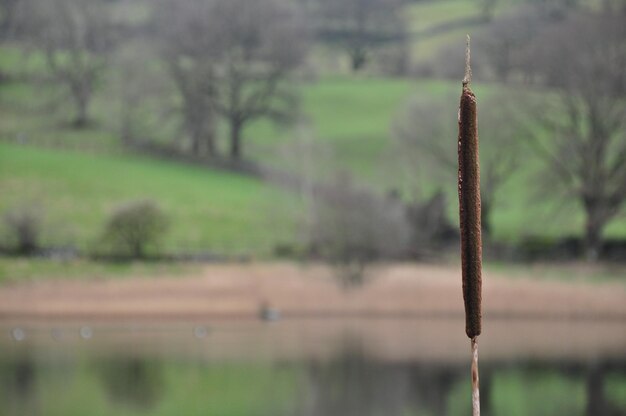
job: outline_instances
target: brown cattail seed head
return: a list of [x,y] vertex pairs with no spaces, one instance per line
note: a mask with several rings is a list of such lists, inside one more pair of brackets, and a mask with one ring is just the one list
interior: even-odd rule
[[459,121],[458,153],[459,159],[458,186],[460,209],[460,225],[462,269],[463,292],[466,320],[466,335],[472,339],[481,333],[481,288],[482,284],[481,269],[482,250],[481,233],[481,209],[479,164],[476,99],[467,82],[464,81],[459,110]]

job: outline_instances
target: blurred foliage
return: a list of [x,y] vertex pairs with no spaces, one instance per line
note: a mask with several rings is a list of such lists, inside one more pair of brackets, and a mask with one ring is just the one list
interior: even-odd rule
[[[18,145],[1,145],[0,183],[3,193],[0,209],[5,209],[32,195],[41,195],[47,214],[47,226],[41,237],[45,246],[73,246],[84,252],[94,247],[107,213],[117,202],[134,198],[153,198],[172,216],[172,230],[163,241],[163,251],[212,252],[229,255],[272,255],[278,245],[297,245],[297,221],[306,214],[301,200],[275,186],[228,172],[203,171],[164,161],[126,155],[128,149],[120,136],[166,145],[177,142],[181,133],[179,103],[151,35],[157,28],[150,26],[152,2],[143,0],[122,0],[107,2],[118,35],[127,37],[103,70],[90,106],[92,124],[79,131],[66,125],[74,109],[59,100],[63,94],[60,87],[46,82],[46,55],[35,48],[24,48],[17,37],[6,39],[0,46],[0,139],[18,144],[46,147],[46,152]],[[490,22],[483,18],[481,8],[487,1],[466,0],[410,1],[403,7],[407,25],[406,43],[411,53],[407,74],[415,77],[388,76],[390,54],[368,55],[374,61],[357,76],[351,75],[345,54],[319,44],[309,50],[307,61],[291,82],[302,98],[301,117],[309,125],[315,140],[329,149],[330,158],[320,159],[317,180],[323,181],[344,169],[371,192],[382,196],[397,188],[406,203],[421,203],[431,198],[441,186],[426,175],[417,188],[406,186],[392,150],[390,125],[410,97],[419,97],[425,104],[458,92],[458,79],[462,74],[463,36],[469,32],[474,40],[475,84],[479,102],[486,106],[491,95],[522,93],[524,88],[499,83],[506,79],[511,85],[526,82],[518,70],[508,71],[507,62],[492,63],[488,58],[489,48],[497,50],[510,39],[500,35],[503,29],[527,35],[526,18],[543,13],[542,22],[555,25],[571,11],[601,10],[610,6],[616,14],[624,7],[621,1],[498,0]],[[540,162],[523,154],[514,177],[504,183],[498,193],[507,196],[498,200],[491,211],[494,240],[513,244],[536,235],[552,239],[580,235],[584,217],[578,205],[536,195]],[[260,165],[298,175],[291,162],[278,150],[293,141],[294,129],[261,120],[253,122],[243,133],[247,157]],[[607,228],[605,237],[622,238],[626,233],[626,222],[621,214]],[[455,187],[446,185],[447,217],[456,222]],[[227,152],[227,125],[221,120],[216,127],[218,152]],[[456,109],[438,116],[455,126]],[[548,140],[549,131],[539,131]],[[451,150],[456,140],[450,138]]]
[[[174,226],[163,242],[163,251],[174,254],[180,250],[198,251],[207,250],[217,253],[232,255],[254,253],[261,256],[270,253],[276,242],[285,241],[295,235],[295,221],[289,208],[297,208],[299,203],[289,194],[254,179],[234,174],[135,156],[86,155],[78,152],[40,149],[0,143],[0,187],[4,190],[0,208],[4,209],[26,197],[35,196],[45,202],[48,222],[55,231],[54,235],[44,235],[44,241],[49,245],[61,245],[74,244],[78,249],[87,250],[97,241],[108,211],[116,205],[117,201],[135,198],[139,195],[157,200],[169,214]],[[287,207],[278,223],[272,216],[259,214],[273,211],[282,206]]]
[[8,250],[21,255],[31,255],[41,249],[41,239],[44,217],[44,213],[43,208],[34,203],[22,203],[9,209],[4,213],[3,222],[6,242]]
[[119,256],[129,256],[133,258],[144,258],[148,253],[148,249],[154,252],[157,248],[169,226],[168,217],[154,200],[144,199],[124,203],[115,208],[111,214],[105,226],[103,237],[104,244],[109,246],[112,253]]

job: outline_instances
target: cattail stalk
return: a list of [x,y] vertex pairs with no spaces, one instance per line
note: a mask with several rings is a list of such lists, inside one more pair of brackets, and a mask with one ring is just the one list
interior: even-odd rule
[[466,334],[471,339],[472,359],[472,407],[474,416],[479,416],[480,412],[478,377],[478,352],[476,339],[481,332],[481,320],[482,254],[480,180],[476,98],[469,85],[471,80],[469,35],[467,40],[465,74],[460,102],[458,121],[459,125],[458,148],[459,165],[458,178],[458,184],[460,215],[460,226],[463,294],[466,320]]
[[473,416],[480,416],[480,401],[479,382],[478,359],[478,347],[476,338],[472,338],[471,343],[472,361],[471,366],[472,388],[472,412]]

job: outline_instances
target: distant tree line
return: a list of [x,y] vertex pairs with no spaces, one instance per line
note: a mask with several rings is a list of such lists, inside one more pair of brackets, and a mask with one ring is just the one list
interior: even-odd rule
[[[401,11],[405,0],[350,0],[339,2],[323,0],[291,2],[284,0],[158,0],[151,4],[147,20],[138,23],[115,14],[113,8],[119,1],[91,0],[3,0],[0,4],[0,27],[2,38],[21,41],[27,51],[38,52],[45,60],[44,78],[58,86],[73,108],[72,124],[78,128],[89,126],[94,98],[103,91],[102,85],[110,81],[113,72],[127,69],[133,71],[133,86],[126,80],[127,72],[118,77],[123,85],[117,94],[122,97],[119,127],[126,142],[130,144],[140,130],[136,125],[143,98],[158,90],[163,104],[159,112],[162,119],[175,113],[179,116],[182,137],[175,146],[195,157],[221,159],[224,152],[234,161],[243,159],[243,132],[253,121],[265,118],[281,123],[290,122],[297,117],[298,104],[293,73],[307,58],[310,41],[315,39],[337,49],[346,50],[354,72],[362,69],[370,60],[371,51],[405,40],[405,24]],[[221,149],[220,141],[227,141],[226,149]],[[128,54],[129,45],[133,45],[133,53]]]
[[[83,127],[91,121],[90,106],[105,77],[111,74],[111,61],[123,46],[139,38],[139,48],[154,51],[155,58],[144,67],[144,76],[149,77],[150,67],[162,67],[175,91],[170,97],[163,97],[164,102],[176,101],[186,137],[181,147],[194,156],[215,158],[220,156],[216,138],[221,120],[228,125],[228,154],[231,159],[239,160],[243,153],[242,132],[253,121],[260,118],[288,121],[297,107],[291,75],[306,55],[308,33],[299,11],[294,5],[278,0],[158,0],[154,5],[148,22],[139,34],[127,29],[111,11],[111,2],[100,0],[23,0],[13,8],[13,2],[2,10],[13,13],[10,23],[16,38],[28,45],[27,50],[39,52],[45,58],[45,76],[61,87],[74,106],[73,126]],[[125,94],[126,110],[133,113],[132,104],[141,105],[136,96],[149,91],[139,91],[133,95]],[[131,142],[133,119],[128,113],[124,118],[124,137]],[[145,85],[153,90],[156,85]]]
[[[487,66],[477,65],[476,77],[508,84],[503,94],[480,99],[479,118],[481,146],[481,173],[483,200],[483,227],[489,236],[491,211],[498,209],[499,201],[506,203],[507,196],[500,193],[501,185],[517,174],[520,163],[542,163],[541,177],[536,178],[536,195],[541,198],[579,206],[584,215],[582,242],[587,259],[597,259],[601,254],[605,230],[610,221],[623,215],[626,196],[626,74],[623,69],[626,62],[626,5],[606,1],[598,12],[582,9],[577,1],[534,1],[514,14],[494,20],[483,34],[476,36],[473,52],[474,60],[488,62]],[[424,101],[415,96],[394,122],[394,136],[399,157],[406,169],[413,172],[413,181],[425,181],[424,169],[428,170],[429,178],[439,179],[442,172],[448,172],[440,179],[449,184],[455,174],[456,148],[452,142],[441,141],[442,137],[454,137],[453,99],[443,104]]]

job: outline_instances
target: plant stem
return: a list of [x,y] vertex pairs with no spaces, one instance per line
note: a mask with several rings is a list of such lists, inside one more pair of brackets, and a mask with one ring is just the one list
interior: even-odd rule
[[479,381],[478,354],[478,350],[477,339],[473,338],[471,341],[472,361],[471,365],[472,385],[472,416],[480,416],[480,404]]

